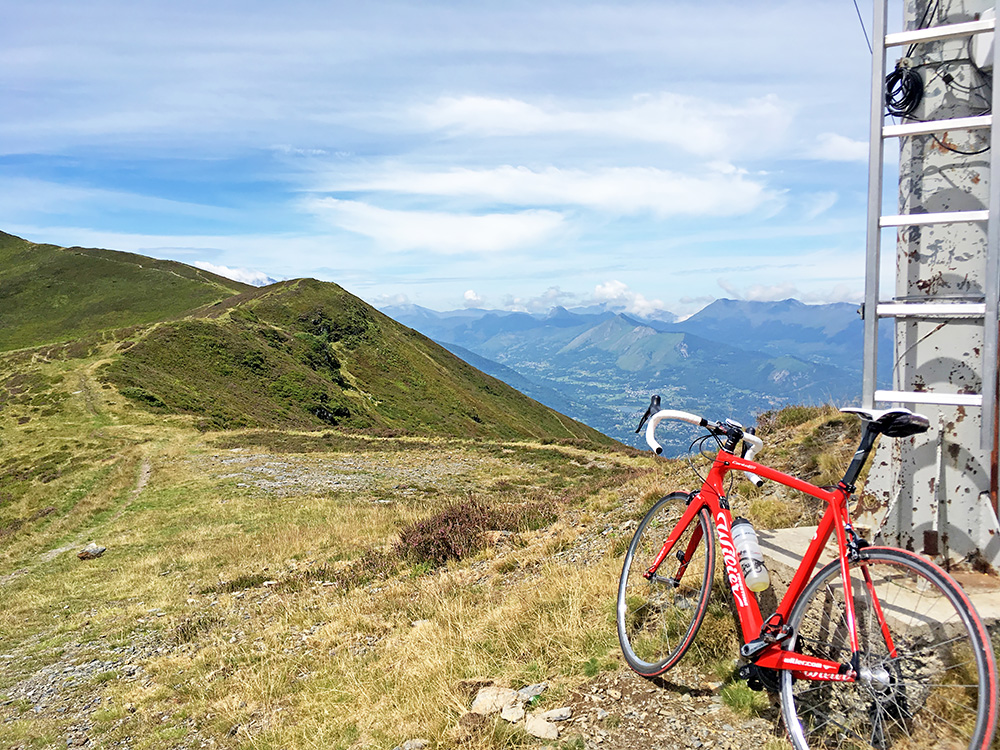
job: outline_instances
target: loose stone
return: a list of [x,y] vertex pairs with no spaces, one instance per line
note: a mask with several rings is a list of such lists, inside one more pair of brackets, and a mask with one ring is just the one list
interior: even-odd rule
[[556,725],[543,719],[539,716],[531,714],[526,717],[524,727],[525,731],[530,735],[542,739],[558,739],[558,729]]
[[517,692],[512,689],[492,686],[480,689],[474,701],[470,710],[474,713],[482,715],[489,715],[501,711],[504,706],[513,703],[517,700]]

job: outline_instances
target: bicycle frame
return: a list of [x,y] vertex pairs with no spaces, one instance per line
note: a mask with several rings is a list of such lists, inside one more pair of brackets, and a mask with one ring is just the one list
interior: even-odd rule
[[[718,453],[700,491],[693,494],[684,513],[672,531],[646,576],[651,579],[689,524],[694,523],[702,507],[709,509],[720,546],[728,584],[732,592],[745,644],[755,644],[750,659],[760,668],[791,670],[800,678],[833,681],[853,681],[858,677],[859,644],[848,565],[857,551],[857,537],[851,524],[847,503],[851,493],[848,488],[839,486],[831,491],[731,453],[723,448]],[[724,489],[725,475],[734,470],[749,472],[825,501],[827,508],[794,576],[774,614],[764,620],[756,600],[746,586],[732,538],[732,516]],[[836,535],[842,580],[845,590],[846,618],[852,653],[851,663],[838,663],[782,649],[781,642],[790,634],[781,630],[791,610],[807,584],[830,537]],[[896,651],[866,571],[865,576],[890,654]],[[701,540],[700,526],[693,534],[677,574],[677,581],[684,574],[688,560]]]

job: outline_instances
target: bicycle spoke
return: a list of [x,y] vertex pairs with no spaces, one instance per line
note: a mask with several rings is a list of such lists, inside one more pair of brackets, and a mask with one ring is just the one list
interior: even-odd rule
[[[993,665],[984,656],[990,647],[981,640],[981,629],[970,629],[948,582],[936,569],[903,551],[882,549],[865,552],[867,559],[853,567],[851,585],[860,651],[860,672],[853,682],[811,681],[782,674],[783,714],[796,747],[840,747],[843,742],[884,750],[891,748],[930,750],[941,747],[980,748],[983,734],[991,730],[992,719],[979,696],[995,684],[988,674]],[[794,608],[790,620],[795,633],[789,647],[806,654],[843,661],[850,650],[843,588],[836,563],[821,570]],[[919,596],[909,597],[902,587],[915,592],[920,588]],[[890,656],[888,642],[894,644],[895,656]]]

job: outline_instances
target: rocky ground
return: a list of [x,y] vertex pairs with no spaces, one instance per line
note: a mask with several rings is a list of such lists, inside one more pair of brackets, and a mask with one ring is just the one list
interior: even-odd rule
[[[671,750],[678,749],[759,750],[771,742],[777,743],[772,717],[747,719],[736,714],[721,701],[718,683],[707,682],[697,669],[679,667],[671,680],[648,681],[625,670],[605,673],[577,689],[557,707],[531,710],[532,696],[544,697],[546,684],[528,686],[518,691],[494,687],[480,688],[469,713],[459,721],[458,739],[497,713],[504,720],[520,726],[529,734],[542,740],[555,740],[573,746],[604,750]],[[416,748],[418,741],[411,741],[410,748]],[[400,750],[409,750],[404,743]]]
[[613,750],[692,748],[716,748],[728,750],[760,750],[775,734],[776,722],[770,718],[747,718],[739,716],[721,702],[718,683],[707,682],[697,670],[680,668],[671,680],[654,683],[624,670],[604,674],[576,692],[570,704],[574,711],[572,726],[567,728],[564,736],[571,737],[576,734],[583,738],[585,746]]
[[[564,717],[549,721],[557,736],[539,736],[539,747],[557,742],[603,750],[671,750],[678,748],[700,750],[760,750],[777,739],[777,710],[761,718],[742,718],[722,702],[719,685],[695,668],[681,665],[664,680],[648,681],[624,669],[604,673],[577,689],[555,709],[545,706],[549,714],[562,710]],[[158,645],[149,632],[138,643],[101,649],[98,643],[75,643],[66,648],[58,661],[29,674],[9,690],[0,706],[0,722],[11,724],[24,709],[54,719],[69,719],[68,729],[59,744],[68,747],[105,747],[93,734],[95,712],[121,713],[124,722],[134,706],[116,706],[101,692],[102,675],[114,675],[114,679],[151,683],[143,666],[148,659],[177,647]],[[191,721],[186,736],[175,744],[179,749],[237,745],[253,727],[233,726],[226,737],[212,737]],[[427,739],[427,747],[437,747],[440,742],[461,744],[484,718],[469,713],[451,737]],[[23,657],[0,655],[5,667],[24,668]],[[133,747],[139,738],[126,738],[115,746]],[[29,747],[28,742],[6,746],[12,750]],[[514,723],[525,728],[524,713]],[[409,748],[420,747],[420,742],[410,742]]]
[[[683,664],[659,681],[644,680],[626,669],[604,672],[572,692],[558,707],[545,702],[546,710],[561,709],[565,713],[549,723],[555,726],[555,736],[537,736],[538,747],[566,743],[571,747],[629,750],[671,748],[761,750],[767,745],[779,747],[776,709],[757,719],[739,715],[723,703],[720,684],[697,668]],[[146,668],[149,659],[196,646],[169,638],[169,630],[143,629],[142,624],[126,643],[112,644],[103,639],[68,644],[46,667],[35,667],[38,645],[22,644],[17,653],[0,653],[0,668],[22,677],[0,697],[0,739],[3,725],[13,725],[26,710],[66,727],[58,745],[64,747],[107,747],[95,730],[96,713],[103,712],[103,724],[126,723],[135,706],[115,706],[103,686],[111,680],[133,681],[154,687]],[[449,461],[426,464],[416,468],[387,463],[378,467],[342,459],[265,454],[254,451],[225,451],[197,459],[201,468],[266,493],[295,493],[336,490],[377,490],[379,484],[455,482],[461,474]],[[605,554],[612,536],[630,533],[631,522],[624,510],[616,510],[578,536],[571,546],[556,553],[556,558],[569,565],[586,565]],[[236,747],[253,732],[253,727],[233,726],[225,736],[213,736],[191,719],[186,736],[176,741],[176,748]],[[464,717],[450,737],[426,738],[426,746],[414,739],[405,748],[461,745],[482,719]],[[233,606],[251,609],[272,594],[265,588],[257,588],[233,598]],[[114,745],[128,748],[141,744],[139,738],[127,737]],[[20,750],[36,744],[20,740],[0,746]],[[145,468],[132,500],[141,492],[149,473]],[[150,623],[164,613],[149,611]],[[524,728],[527,715],[515,719]]]

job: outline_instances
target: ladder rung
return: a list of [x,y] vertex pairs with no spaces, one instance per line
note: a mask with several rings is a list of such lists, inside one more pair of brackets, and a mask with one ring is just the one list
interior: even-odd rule
[[994,19],[988,19],[940,26],[894,33],[885,35],[885,47],[899,46],[922,42],[952,38],[993,31],[995,27]]
[[923,122],[913,122],[897,125],[888,125],[883,127],[883,138],[899,137],[913,135],[923,135],[953,130],[968,130],[990,128],[992,123],[992,115],[980,115],[968,117],[934,120]]
[[878,303],[877,308],[877,316],[886,318],[893,317],[944,318],[981,318],[985,316],[986,303]]
[[924,392],[888,391],[875,390],[874,401],[961,406],[982,406],[982,394],[956,394]]
[[960,211],[929,213],[894,215],[881,216],[879,220],[879,227],[890,227],[923,225],[934,224],[946,224],[968,222],[985,222],[989,220],[989,210],[974,210],[972,211]]

